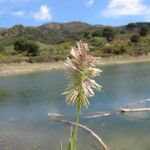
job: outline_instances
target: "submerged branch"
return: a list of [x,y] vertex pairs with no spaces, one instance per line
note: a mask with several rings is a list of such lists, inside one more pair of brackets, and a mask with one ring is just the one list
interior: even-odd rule
[[[90,134],[103,146],[104,150],[110,150],[109,148],[104,142],[96,133],[86,126],[81,124],[78,124],[78,126],[86,131]],[[60,114],[54,113],[48,113],[48,114],[51,118],[52,119],[58,122],[59,122],[71,125],[76,126],[76,123],[74,122],[62,119],[61,117],[67,117],[65,116]],[[141,112],[150,111],[150,108],[129,108],[121,107],[119,111],[119,112],[123,114],[123,113],[130,112]],[[108,116],[112,114],[112,112],[97,112],[93,113],[84,115],[81,115],[82,118],[95,118],[99,117]],[[128,106],[133,105],[139,104],[141,103],[150,102],[150,99],[144,99],[146,100],[142,100],[136,103],[129,104]],[[116,113],[118,112],[117,110]]]
[[[96,133],[86,126],[81,124],[78,124],[78,128],[79,127],[83,129],[93,136],[102,146],[104,149],[105,150],[111,150],[109,148],[104,142]],[[66,120],[56,117],[52,117],[52,119],[58,122],[59,122],[71,125],[76,126],[76,123],[71,121]]]
[[[87,118],[85,119],[95,118],[107,116],[111,115],[111,112],[94,112],[96,113],[84,114],[86,115],[81,115],[81,118]],[[54,117],[73,117],[71,116],[65,116],[61,114],[55,113],[48,113],[49,116]]]
[[107,116],[111,115],[111,113],[109,112],[97,112],[89,114],[85,115],[83,115],[80,117],[90,119],[91,118],[95,118]]
[[139,112],[150,111],[150,108],[125,108],[121,107],[120,110],[121,113],[130,112]]

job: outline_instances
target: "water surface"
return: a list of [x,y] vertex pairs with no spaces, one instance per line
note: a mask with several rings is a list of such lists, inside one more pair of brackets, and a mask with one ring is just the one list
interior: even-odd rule
[[[63,70],[48,71],[50,72],[37,73],[26,75],[0,78],[0,150],[58,150],[60,141],[62,140],[65,147],[70,128],[66,125],[57,123],[49,119],[46,113],[60,113],[69,116],[73,114],[74,110],[72,107],[67,107],[65,103],[65,98],[61,94],[66,86],[67,82]],[[82,124],[87,125],[102,137],[106,143],[110,146],[112,150],[150,150],[150,113],[138,113],[123,115],[116,113],[120,106],[125,106],[130,103],[135,103],[141,100],[150,98],[150,63],[142,63],[138,64],[116,65],[103,67],[103,72],[101,76],[95,79],[104,86],[101,93],[96,93],[95,98],[91,100],[91,105],[88,110],[84,109],[82,113],[87,113],[101,111],[110,111],[114,113],[111,116],[99,118],[87,119],[81,119]],[[79,150],[98,150],[99,146],[93,138],[82,130],[80,130],[79,139]],[[149,102],[138,105],[131,105],[131,107],[150,107],[150,102]],[[72,115],[69,119],[75,119]]]

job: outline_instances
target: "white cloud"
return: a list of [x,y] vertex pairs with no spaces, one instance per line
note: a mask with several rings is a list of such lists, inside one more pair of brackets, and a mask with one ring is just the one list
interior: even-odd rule
[[34,19],[36,19],[38,21],[48,21],[52,19],[52,14],[49,7],[46,5],[41,5],[39,11],[34,13],[33,14]]
[[92,6],[94,4],[95,0],[86,0],[86,5],[88,6]]
[[150,7],[143,3],[143,0],[110,0],[107,6],[101,13],[103,16],[108,17],[113,17],[130,16],[144,15],[148,15],[148,14]]
[[15,11],[11,13],[12,15],[16,16],[20,16],[20,17],[25,15],[26,12],[21,10],[19,11]]

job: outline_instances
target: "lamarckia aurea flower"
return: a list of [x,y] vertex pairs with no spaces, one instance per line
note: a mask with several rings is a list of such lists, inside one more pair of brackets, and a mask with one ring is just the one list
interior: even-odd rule
[[95,67],[97,61],[96,57],[94,57],[88,54],[89,49],[87,44],[81,41],[77,43],[77,47],[74,47],[72,48],[70,53],[71,53],[72,58],[67,58],[65,65],[69,74],[70,79],[70,83],[64,94],[66,94],[66,100],[67,104],[72,105],[76,104],[82,106],[88,107],[89,103],[90,105],[88,98],[94,96],[93,88],[94,89],[101,90],[101,85],[100,85],[93,79],[91,78],[98,76],[101,72],[101,70]]

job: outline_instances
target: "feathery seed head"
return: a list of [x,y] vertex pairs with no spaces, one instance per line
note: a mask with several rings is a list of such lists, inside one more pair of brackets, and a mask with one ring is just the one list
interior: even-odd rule
[[94,80],[90,78],[92,78],[100,75],[101,71],[100,69],[94,67],[97,60],[96,57],[94,57],[88,54],[89,49],[87,44],[82,42],[83,41],[79,41],[78,43],[77,41],[77,49],[76,47],[72,48],[70,53],[72,57],[73,58],[67,58],[65,65],[67,67],[69,74],[71,78],[70,84],[68,86],[65,93],[63,94],[66,94],[66,100],[67,104],[73,105],[75,104],[79,104],[82,106],[86,106],[86,108],[89,104],[88,96],[89,97],[94,96],[93,88],[99,90],[101,90],[102,86],[95,82],[97,81]]

